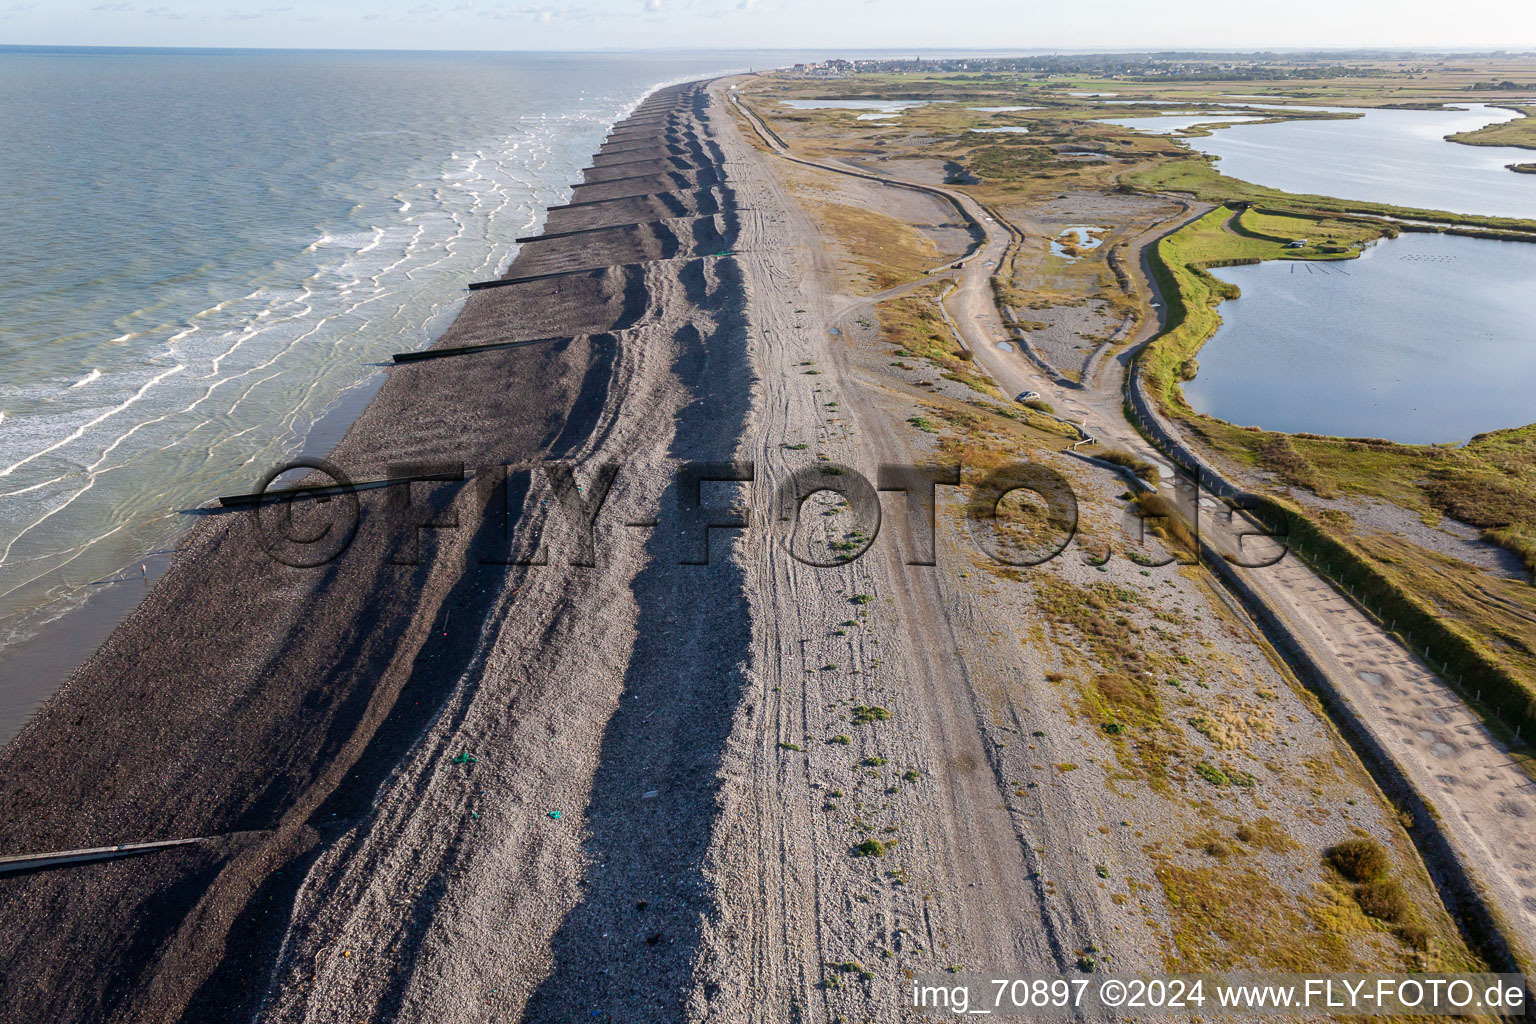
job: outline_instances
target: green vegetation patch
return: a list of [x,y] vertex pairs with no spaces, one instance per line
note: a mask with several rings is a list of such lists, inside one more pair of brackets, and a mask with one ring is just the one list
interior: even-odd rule
[[990,378],[976,368],[967,351],[957,342],[938,309],[937,298],[944,285],[934,284],[905,295],[878,303],[875,308],[883,339],[913,357],[927,360],[945,377],[987,395],[998,395]]
[[1522,116],[1509,121],[1488,125],[1472,131],[1456,133],[1446,137],[1451,141],[1470,145],[1493,146],[1509,146],[1536,149],[1536,117],[1531,116],[1534,108],[1530,105],[1510,104],[1499,104],[1519,111]]
[[1372,216],[1390,216],[1499,231],[1536,231],[1536,220],[1465,215],[1309,194],[1295,194],[1222,175],[1211,159],[1199,154],[1190,153],[1179,158],[1137,168],[1122,175],[1121,181],[1129,189],[1153,192],[1185,192],[1203,200],[1218,203],[1247,202],[1282,210],[1303,210],[1316,214],[1347,217],[1352,214]]
[[1242,967],[1286,971],[1345,970],[1353,961],[1345,937],[1334,929],[1324,927],[1307,903],[1276,885],[1265,872],[1229,861],[1220,861],[1199,868],[1164,862],[1155,871],[1167,897],[1178,956],[1168,956],[1169,967],[1187,970],[1222,970]]

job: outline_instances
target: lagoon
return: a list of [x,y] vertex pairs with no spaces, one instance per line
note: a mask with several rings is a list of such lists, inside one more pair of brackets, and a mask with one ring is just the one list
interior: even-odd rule
[[908,109],[926,105],[929,101],[923,100],[915,101],[848,100],[836,99],[812,99],[808,100],[778,100],[781,105],[797,110],[841,109],[851,110],[874,111],[885,113],[898,113]]
[[1231,422],[1281,431],[1386,438],[1405,443],[1464,441],[1477,433],[1536,422],[1536,332],[1531,328],[1530,299],[1536,292],[1536,244],[1495,241],[1437,234],[1409,233],[1371,247],[1357,260],[1332,263],[1280,261],[1214,270],[1216,276],[1240,286],[1242,297],[1219,306],[1224,324],[1198,354],[1198,375],[1183,388],[1194,409]]
[[1154,134],[1171,134],[1182,131],[1197,125],[1230,124],[1264,119],[1265,116],[1218,113],[1190,116],[1157,116],[1105,119],[1105,123],[1109,123]]
[[1228,176],[1294,193],[1314,194],[1465,214],[1536,219],[1536,176],[1515,174],[1506,169],[1507,164],[1534,160],[1533,151],[1512,147],[1480,147],[1445,141],[1444,136],[1511,119],[1516,112],[1477,103],[1459,110],[1363,110],[1360,118],[1292,121],[1236,127],[1186,141],[1196,150],[1219,157],[1218,169]]

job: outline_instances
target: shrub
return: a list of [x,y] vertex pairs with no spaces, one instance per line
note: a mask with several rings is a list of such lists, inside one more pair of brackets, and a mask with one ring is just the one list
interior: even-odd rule
[[1422,923],[1414,921],[1399,926],[1398,933],[1400,939],[1411,948],[1419,952],[1428,952],[1430,947],[1430,932]]
[[1134,502],[1140,514],[1147,522],[1153,533],[1159,535],[1190,558],[1194,558],[1198,550],[1198,542],[1175,504],[1163,495],[1148,492],[1135,495]]
[[1156,483],[1159,477],[1159,469],[1154,463],[1128,452],[1119,449],[1107,448],[1093,452],[1095,458],[1129,469],[1137,476],[1152,483]]
[[1355,892],[1356,901],[1368,916],[1392,923],[1404,921],[1410,917],[1412,909],[1407,896],[1395,879],[1379,879],[1358,886]]
[[870,838],[852,847],[852,855],[856,857],[882,857],[894,843],[882,843],[879,839]]
[[1389,861],[1384,849],[1374,840],[1362,837],[1346,840],[1327,850],[1326,861],[1348,880],[1358,883],[1370,882],[1380,878],[1388,871]]
[[1231,780],[1223,770],[1201,762],[1193,769],[1203,778],[1214,785],[1223,786],[1229,784]]

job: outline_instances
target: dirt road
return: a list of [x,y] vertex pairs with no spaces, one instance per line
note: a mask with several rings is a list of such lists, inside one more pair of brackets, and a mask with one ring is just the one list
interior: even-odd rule
[[[1253,588],[1273,610],[1297,644],[1309,652],[1353,714],[1399,765],[1412,786],[1441,817],[1444,833],[1475,884],[1484,888],[1513,938],[1536,936],[1536,777],[1447,685],[1394,635],[1295,557],[1288,557],[1275,566],[1243,571]],[[1009,339],[988,281],[1009,243],[1009,231],[971,197],[957,190],[922,186],[963,206],[986,233],[984,242],[966,262],[946,303],[965,343],[1006,395],[1033,389],[1105,445],[1128,451],[1162,465],[1165,479],[1174,478],[1173,467],[1126,420],[1122,411],[1126,369],[1137,351],[1160,330],[1166,304],[1149,270],[1145,251],[1160,238],[1207,213],[1210,206],[1186,202],[1179,218],[1143,233],[1126,247],[1137,254],[1136,277],[1148,315],[1121,353],[1103,362],[1083,390],[1061,386],[1019,354],[999,350],[996,343]],[[1239,538],[1246,526],[1232,521],[1219,503],[1180,482],[1186,507],[1199,500],[1201,533],[1221,551],[1263,561],[1267,554]],[[828,161],[800,161],[843,173],[868,174]],[[783,141],[769,132],[770,144],[782,150]]]
[[[1400,764],[1414,786],[1443,817],[1446,833],[1475,878],[1483,881],[1516,936],[1536,936],[1536,781],[1461,698],[1398,638],[1294,556],[1268,568],[1243,570],[1250,584],[1279,615],[1296,642],[1312,654],[1353,712]],[[1123,352],[1107,361],[1083,391],[1057,385],[1025,360],[996,350],[995,342],[1007,338],[988,287],[986,267],[967,269],[949,303],[983,366],[1011,391],[1036,390],[1105,445],[1128,451],[1163,465],[1165,479],[1174,478],[1173,468],[1125,419],[1122,411],[1126,367],[1137,350],[1159,331],[1165,302],[1147,268],[1144,250],[1163,236],[1204,215],[1211,207],[1193,203],[1186,214],[1130,243],[1138,255],[1139,283],[1158,305]],[[1234,526],[1213,497],[1201,496],[1201,531],[1220,551],[1262,561],[1270,555],[1237,539],[1242,525]],[[996,259],[1006,239],[990,236],[983,259]],[[1182,482],[1186,501],[1195,498],[1191,486]]]

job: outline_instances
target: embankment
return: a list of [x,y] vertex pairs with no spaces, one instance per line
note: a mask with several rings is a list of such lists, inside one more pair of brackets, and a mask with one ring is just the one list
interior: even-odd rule
[[[707,388],[694,373],[634,372],[631,351],[647,331],[704,367],[709,339],[689,318],[721,323],[740,301],[740,279],[720,255],[733,243],[735,201],[709,148],[697,86],[660,89],[610,135],[604,169],[593,169],[569,206],[551,211],[547,238],[525,244],[497,287],[475,291],[435,348],[468,349],[462,355],[398,365],[328,459],[355,482],[407,477],[466,475],[257,508],[207,511],[149,596],[0,755],[0,853],[15,854],[201,836],[211,840],[125,859],[0,877],[0,1001],[13,1021],[228,1020],[251,1015],[270,995],[266,979],[289,936],[305,878],[376,812],[380,793],[431,726],[450,716],[449,698],[477,685],[494,639],[508,627],[531,569],[513,556],[543,508],[528,466],[552,459],[599,460],[636,390]],[[612,166],[621,151],[656,158],[633,177]],[[327,561],[322,548],[351,534],[351,542]]]

